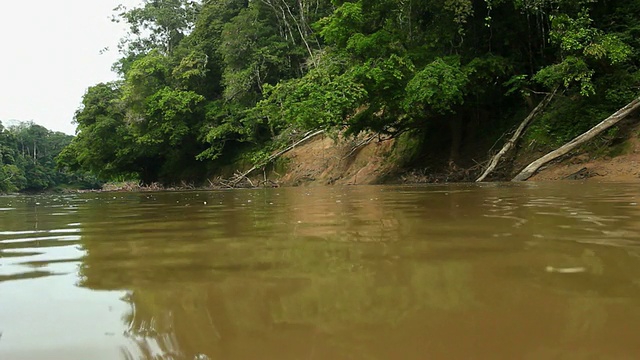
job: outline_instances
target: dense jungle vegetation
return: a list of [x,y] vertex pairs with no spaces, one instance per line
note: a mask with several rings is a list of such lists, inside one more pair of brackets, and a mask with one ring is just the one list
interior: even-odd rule
[[99,182],[93,175],[80,171],[71,172],[57,167],[55,159],[62,150],[72,142],[73,136],[58,132],[51,131],[41,126],[29,122],[11,126],[6,129],[0,121],[0,194],[18,191],[31,191],[35,192],[54,189],[59,186],[78,188],[90,188],[100,186]]
[[[531,127],[526,136],[544,146],[556,146],[586,130],[637,96],[640,82],[640,0],[632,0],[276,0],[145,0],[138,8],[117,7],[113,21],[126,22],[130,34],[120,42],[121,59],[114,66],[122,80],[90,86],[76,115],[77,135],[57,158],[61,167],[90,171],[101,178],[132,177],[151,182],[201,181],[221,167],[242,159],[258,162],[292,136],[316,129],[336,129],[350,135],[366,131],[395,136],[405,133],[415,142],[416,153],[449,164],[465,162],[465,151],[474,151],[476,159],[483,160],[489,155],[478,155],[477,144],[492,144],[516,124],[549,92],[559,91],[546,112]],[[476,144],[474,150],[465,145]]]

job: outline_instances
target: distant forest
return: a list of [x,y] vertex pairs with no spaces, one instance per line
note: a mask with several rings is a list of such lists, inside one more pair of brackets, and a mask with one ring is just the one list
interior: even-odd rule
[[87,173],[77,171],[73,172],[58,168],[55,160],[62,149],[69,145],[74,137],[60,132],[54,132],[33,123],[27,122],[5,128],[0,121],[0,194],[19,191],[29,191],[38,192],[55,189],[60,187],[81,189],[99,187],[99,183],[95,177]]
[[[395,136],[406,134],[416,140],[417,153],[428,154],[443,164],[463,164],[469,160],[469,144],[493,144],[523,119],[547,94],[558,91],[549,107],[527,131],[528,143],[552,149],[586,130],[640,94],[640,0],[617,1],[593,0],[243,0],[146,0],[137,8],[115,8],[114,20],[128,25],[129,33],[120,43],[121,58],[114,66],[122,80],[89,87],[76,114],[77,134],[57,159],[62,168],[91,172],[102,179],[128,177],[150,182],[202,181],[222,167],[240,160],[258,162],[297,134],[322,129],[348,135],[369,132]],[[35,155],[24,147],[18,154],[25,159]]]

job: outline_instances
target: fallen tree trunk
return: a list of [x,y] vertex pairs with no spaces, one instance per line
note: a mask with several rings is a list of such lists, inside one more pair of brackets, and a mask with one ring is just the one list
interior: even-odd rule
[[522,181],[526,180],[530,177],[543,165],[555,159],[568,153],[580,145],[588,141],[625,118],[630,114],[640,107],[640,96],[586,132],[575,138],[566,144],[536,160],[530,164],[515,177],[511,181]]
[[259,164],[254,166],[250,169],[243,173],[237,175],[234,180],[229,182],[229,187],[234,187],[241,181],[254,171],[265,166],[287,152],[293,149],[297,146],[311,139],[312,138],[325,132],[324,130],[318,130],[307,135],[290,146],[272,155],[264,161]]
[[545,97],[530,113],[521,123],[511,138],[507,141],[503,147],[491,160],[488,166],[480,177],[476,179],[476,182],[481,182],[494,170],[503,156],[514,147],[517,141],[534,117],[546,107],[551,101],[557,90],[557,87],[553,92],[546,95]]

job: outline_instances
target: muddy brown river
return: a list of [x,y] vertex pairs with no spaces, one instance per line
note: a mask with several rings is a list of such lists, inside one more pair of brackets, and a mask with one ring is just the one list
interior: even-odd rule
[[14,360],[155,359],[211,360],[218,359],[637,359],[640,355],[640,185],[564,183],[476,184],[470,185],[317,187],[197,192],[117,193],[0,197],[0,359]]

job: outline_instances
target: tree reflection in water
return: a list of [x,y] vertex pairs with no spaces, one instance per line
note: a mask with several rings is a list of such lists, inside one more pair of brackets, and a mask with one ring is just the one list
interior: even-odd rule
[[191,359],[204,354],[211,358],[256,358],[268,354],[283,359],[298,359],[314,352],[321,358],[348,358],[352,356],[377,358],[375,346],[370,346],[380,336],[431,309],[440,309],[444,311],[462,310],[473,305],[473,297],[467,290],[468,269],[461,263],[415,267],[415,263],[400,264],[391,260],[384,266],[377,268],[370,267],[363,257],[355,257],[348,251],[343,251],[344,261],[337,260],[338,251],[325,251],[325,261],[303,261],[305,256],[312,260],[314,252],[294,251],[278,255],[279,261],[288,256],[289,266],[255,271],[246,269],[235,272],[194,272],[187,278],[135,287],[124,300],[131,304],[131,312],[123,319],[129,326],[128,334],[146,358]]
[[[567,343],[596,346],[591,354],[606,354],[609,348],[605,342],[593,342],[593,338],[606,338],[623,350],[632,346],[617,331],[623,315],[640,319],[638,308],[628,306],[625,299],[640,296],[636,258],[628,248],[595,244],[595,239],[615,227],[634,233],[635,223],[621,223],[624,213],[611,204],[589,205],[563,197],[528,197],[522,188],[489,188],[472,192],[444,189],[379,191],[385,188],[363,187],[345,194],[329,189],[316,190],[315,196],[305,189],[202,194],[198,201],[221,206],[205,207],[195,204],[184,208],[196,195],[165,194],[161,204],[151,207],[145,199],[129,210],[138,216],[111,216],[108,206],[95,213],[96,218],[117,219],[108,225],[110,230],[85,229],[82,242],[87,254],[82,265],[83,286],[98,289],[126,289],[131,310],[124,318],[133,347],[122,351],[126,359],[140,352],[145,359],[304,359],[383,359],[468,358],[478,354],[492,354],[502,358],[521,358],[538,354],[571,355]],[[574,275],[547,273],[546,266],[582,266],[588,271]],[[582,223],[597,216],[605,221]],[[572,211],[563,216],[562,204]]]

